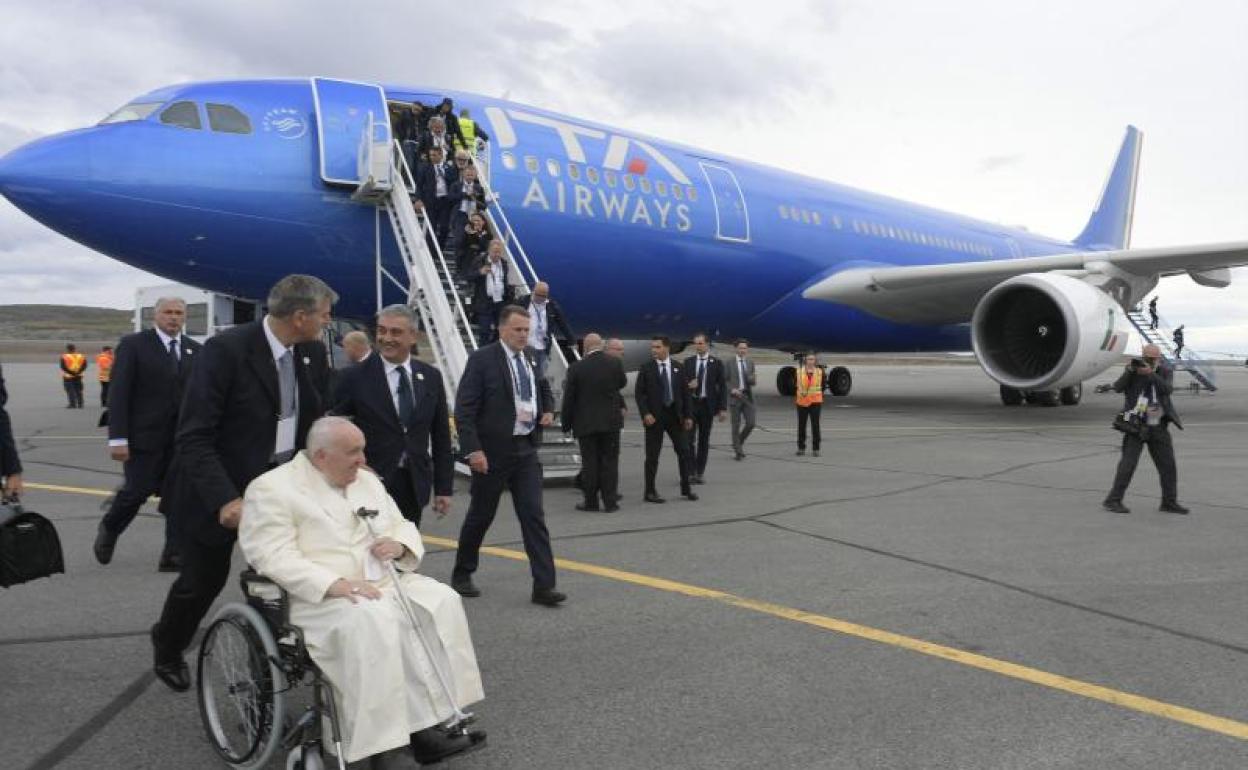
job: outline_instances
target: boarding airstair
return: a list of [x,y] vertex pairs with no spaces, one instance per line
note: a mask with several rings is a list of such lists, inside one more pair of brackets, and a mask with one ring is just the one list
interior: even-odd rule
[[[458,274],[456,262],[445,255],[435,235],[432,221],[414,208],[415,179],[398,142],[391,141],[388,126],[383,130],[368,116],[368,128],[361,137],[358,160],[360,184],[352,195],[354,200],[373,203],[386,215],[401,257],[402,271],[398,276],[383,264],[379,240],[375,268],[378,309],[383,305],[383,290],[389,283],[403,292],[422,322],[436,366],[442,371],[452,404],[469,355],[479,347],[479,330],[473,323],[472,293],[469,284]],[[555,427],[543,432],[544,441],[539,453],[545,479],[570,478],[581,472],[579,449]],[[557,414],[566,368],[566,358],[552,355],[547,375],[557,385],[555,405]],[[519,270],[511,270],[518,296],[531,292]],[[466,464],[456,466],[466,474]]]
[[1185,355],[1179,353],[1173,342],[1173,330],[1159,317],[1157,327],[1153,327],[1151,318],[1146,311],[1136,308],[1128,311],[1127,316],[1140,334],[1145,344],[1155,344],[1161,350],[1163,357],[1175,371],[1183,371],[1190,375],[1196,388],[1212,392],[1217,390],[1215,370],[1211,362],[1193,354],[1194,352],[1184,347]]

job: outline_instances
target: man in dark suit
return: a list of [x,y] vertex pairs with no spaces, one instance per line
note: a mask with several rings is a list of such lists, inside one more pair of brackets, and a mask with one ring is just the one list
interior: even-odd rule
[[[581,487],[585,501],[576,505],[577,511],[617,511],[619,439],[623,424],[620,390],[628,383],[621,361],[605,354],[602,337],[590,332],[583,340],[585,357],[570,366],[567,375],[562,406],[561,421],[564,432],[572,432],[578,440],[582,461]],[[600,510],[599,494],[603,502]]]
[[449,255],[457,255],[465,233],[465,228],[471,215],[478,212],[484,212],[487,206],[487,200],[484,188],[477,179],[477,170],[475,166],[467,165],[457,171],[457,180],[451,185],[448,197],[449,216],[446,243],[446,250]]
[[574,344],[575,337],[560,306],[550,295],[549,285],[543,281],[539,281],[534,284],[532,293],[523,299],[520,305],[530,311],[530,333],[529,346],[532,350],[537,364],[539,377],[545,377],[552,349],[560,338]]
[[453,166],[447,163],[443,150],[439,147],[433,147],[428,150],[428,161],[420,162],[416,172],[417,193],[430,220],[439,243],[444,243],[446,239],[451,211],[451,194],[458,179],[458,175]]
[[690,472],[692,484],[702,484],[709,455],[709,441],[714,418],[722,421],[726,418],[728,405],[725,368],[723,362],[717,357],[711,355],[708,337],[705,333],[697,333],[693,339],[695,354],[685,359],[686,386],[690,393],[692,404],[692,416],[696,438],[696,450]]
[[1103,503],[1104,509],[1118,513],[1130,513],[1122,501],[1136,468],[1145,444],[1157,469],[1162,493],[1159,511],[1178,514],[1188,514],[1189,510],[1177,501],[1177,471],[1172,442],[1168,429],[1170,422],[1182,430],[1181,420],[1171,400],[1173,385],[1173,370],[1162,360],[1159,346],[1150,344],[1143,347],[1142,358],[1132,361],[1113,385],[1114,392],[1124,393],[1124,412],[1134,413],[1146,427],[1141,435],[1123,433],[1122,451],[1112,488]]
[[469,358],[457,392],[455,412],[461,451],[466,454],[472,473],[470,504],[461,531],[450,585],[463,596],[474,597],[481,593],[471,579],[478,566],[480,546],[495,515],[502,490],[509,489],[519,522],[533,580],[532,602],[554,607],[567,598],[556,589],[556,571],[542,504],[542,469],[537,453],[543,428],[553,422],[553,394],[548,382],[535,376],[532,363],[525,353],[529,332],[528,312],[510,304],[500,314],[500,340],[477,350]]
[[2,372],[0,372],[0,478],[4,484],[0,490],[6,498],[20,496],[23,491],[22,468],[17,450],[9,416],[6,409],[8,394],[5,386]]
[[433,496],[434,511],[440,518],[450,510],[454,459],[451,446],[448,408],[442,375],[437,369],[418,361],[410,354],[417,342],[418,318],[407,305],[392,305],[382,309],[375,320],[379,353],[342,372],[336,383],[332,411],[336,414],[351,417],[366,437],[366,461],[382,481],[404,516],[419,526],[423,509]]
[[753,399],[753,390],[756,386],[756,370],[754,362],[749,358],[749,342],[744,339],[738,339],[735,344],[735,356],[726,363],[727,385],[729,392],[729,410],[731,418],[731,429],[735,460],[739,461],[745,458],[743,448],[746,440],[755,427],[756,419],[756,411]]
[[325,347],[319,340],[338,295],[318,278],[291,274],[275,284],[267,299],[267,315],[259,321],[236,326],[207,341],[187,386],[179,418],[175,455],[161,510],[176,511],[182,569],[167,596],[159,622],[151,628],[156,676],[177,692],[190,687],[189,671],[182,657],[199,624],[228,579],[244,489],[254,478],[292,457],[304,445],[308,429],[327,409],[329,371]]
[[677,456],[681,494],[691,501],[699,498],[691,489],[689,477],[690,462],[687,433],[692,427],[690,390],[682,385],[684,378],[681,367],[670,359],[670,340],[664,336],[654,336],[651,341],[652,360],[641,367],[638,373],[635,386],[635,399],[645,427],[645,501],[652,503],[664,503],[665,499],[658,495],[655,482],[664,434],[669,436]]
[[468,277],[473,283],[473,301],[474,321],[478,328],[478,338],[480,342],[487,343],[496,340],[498,336],[499,315],[503,307],[509,302],[512,295],[511,276],[511,265],[504,255],[504,247],[501,240],[495,239],[490,241],[486,254],[473,264]]
[[[186,302],[179,297],[160,298],[154,306],[153,329],[124,336],[118,346],[112,372],[108,420],[110,457],[124,464],[124,484],[114,496],[108,511],[99,524],[93,550],[98,563],[106,565],[111,562],[116,543],[148,498],[160,490],[174,450],[174,442],[181,397],[201,350],[201,345],[183,333],[186,316]],[[159,572],[177,572],[179,565],[173,515],[166,515],[164,547],[158,565]]]

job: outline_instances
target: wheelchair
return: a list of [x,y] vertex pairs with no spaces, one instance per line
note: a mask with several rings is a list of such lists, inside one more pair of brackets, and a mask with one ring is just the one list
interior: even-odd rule
[[[230,766],[243,770],[255,770],[264,766],[280,748],[287,752],[286,770],[324,770],[323,724],[328,721],[339,770],[345,770],[333,690],[306,650],[302,630],[290,623],[288,593],[275,583],[250,569],[239,575],[245,603],[228,603],[215,614],[201,642],[197,664],[197,697],[203,726],[216,753]],[[311,703],[297,719],[288,714],[287,694],[307,683],[311,688]]]

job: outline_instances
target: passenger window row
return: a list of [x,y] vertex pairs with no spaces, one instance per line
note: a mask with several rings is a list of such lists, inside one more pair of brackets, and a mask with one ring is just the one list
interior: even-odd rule
[[[566,166],[566,174],[573,182],[579,182],[583,179],[592,185],[599,185],[600,181],[610,188],[621,186],[627,191],[631,192],[640,189],[643,194],[655,194],[661,197],[671,197],[677,200],[697,201],[697,189],[692,186],[683,186],[663,180],[653,180],[643,175],[636,175],[629,173],[620,173],[611,169],[600,169],[569,162]],[[545,160],[545,167],[548,175],[553,178],[558,178],[561,173],[561,162],[553,157]],[[535,175],[540,172],[541,164],[537,157],[527,154],[524,158],[524,165],[527,172]],[[517,160],[514,154],[505,150],[501,155],[501,160],[505,168],[513,171],[517,166]]]
[[[858,234],[901,241],[912,244],[946,249],[979,256],[992,257],[994,253],[991,245],[956,238],[952,238],[863,220],[853,219],[851,225],[854,232]],[[842,221],[838,214],[832,214],[826,217],[815,211],[786,204],[779,204],[778,213],[781,219],[803,224],[822,225],[825,219],[833,229],[842,230]]]

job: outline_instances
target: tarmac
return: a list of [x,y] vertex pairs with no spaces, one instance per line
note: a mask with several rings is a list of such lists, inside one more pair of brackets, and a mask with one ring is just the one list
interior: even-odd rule
[[[774,367],[760,367],[759,424],[742,462],[733,462],[727,422],[715,424],[711,462],[697,503],[679,499],[670,447],[659,469],[664,506],[642,503],[640,423],[630,415],[621,460],[623,507],[617,514],[576,512],[574,488],[547,487],[546,511],[568,604],[555,610],[532,605],[514,515],[504,499],[477,580],[485,595],[465,601],[488,697],[474,708],[490,739],[485,749],[446,763],[451,769],[555,768],[1243,768],[1248,759],[1248,370],[1222,368],[1217,394],[1175,393],[1188,429],[1175,432],[1181,500],[1193,509],[1190,517],[1159,513],[1157,474],[1145,457],[1126,500],[1131,515],[1107,513],[1100,506],[1117,460],[1118,435],[1109,428],[1120,397],[1091,392],[1076,407],[1003,407],[994,384],[973,366],[903,365],[854,366],[854,392],[824,404],[822,457],[795,457],[796,422],[790,402],[773,393]],[[194,693],[175,694],[153,679],[148,635],[173,576],[155,572],[164,525],[150,505],[120,541],[112,565],[99,566],[90,552],[102,501],[120,481],[120,467],[108,459],[94,382],[87,386],[88,409],[68,411],[53,365],[10,363],[4,369],[28,490],[23,503],[55,521],[65,549],[66,573],[0,592],[0,765],[6,768],[221,768],[200,724]],[[460,480],[451,516],[427,522],[426,574],[447,580],[468,492]],[[232,583],[221,601],[240,599]]]

